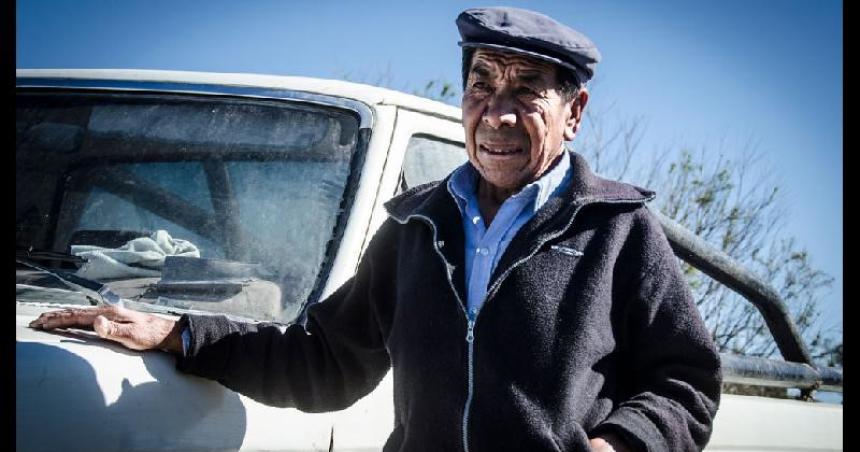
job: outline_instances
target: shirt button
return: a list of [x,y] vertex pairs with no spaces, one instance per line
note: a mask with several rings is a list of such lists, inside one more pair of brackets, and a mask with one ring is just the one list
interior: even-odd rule
[[480,255],[485,256],[489,254],[489,250],[486,248],[485,248],[481,247],[483,248],[478,248],[476,249],[476,253]]
[[440,248],[444,247],[445,243],[443,240],[440,240],[436,242],[438,248]]
[[474,216],[472,219],[473,224],[478,224],[478,223],[480,220],[481,219],[480,216]]

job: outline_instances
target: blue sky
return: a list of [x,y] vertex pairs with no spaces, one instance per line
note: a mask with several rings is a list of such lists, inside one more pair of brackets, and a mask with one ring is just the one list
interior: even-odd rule
[[[825,324],[842,329],[843,145],[843,52],[842,1],[799,1],[729,0],[718,2],[620,0],[611,2],[568,0],[564,1],[510,1],[503,4],[538,10],[587,34],[599,47],[604,59],[598,67],[589,109],[612,112],[613,121],[642,116],[647,127],[641,146],[654,150],[683,145],[719,150],[721,139],[728,144],[724,151],[730,159],[734,148],[751,139],[765,158],[764,164],[784,189],[784,204],[789,213],[784,234],[795,237],[809,251],[814,265],[835,277],[834,287],[824,301]],[[24,68],[71,67],[102,68],[137,68],[266,73],[350,79],[369,82],[384,80],[389,86],[410,91],[435,78],[458,82],[460,52],[454,19],[462,9],[480,4],[451,1],[390,2],[380,1],[170,1],[17,0],[17,66]]]

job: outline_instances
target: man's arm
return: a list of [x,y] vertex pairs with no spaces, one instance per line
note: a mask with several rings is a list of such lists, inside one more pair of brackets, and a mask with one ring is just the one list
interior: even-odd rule
[[221,316],[184,316],[191,334],[191,343],[185,355],[177,359],[177,369],[215,380],[236,391],[267,405],[283,407],[293,407],[310,412],[328,411],[345,408],[372,390],[391,367],[382,332],[370,300],[375,295],[367,293],[368,283],[359,273],[325,301],[310,308],[306,326],[294,324],[285,328],[270,324],[249,324],[233,322]]
[[629,376],[630,397],[620,403],[607,419],[592,431],[592,435],[616,434],[635,450],[660,451],[683,451],[702,450],[709,438],[720,397],[721,379],[719,354],[693,300],[676,258],[656,219],[643,208],[630,238],[628,254],[639,257],[632,260],[641,271],[627,301],[623,328],[627,352],[624,373]]

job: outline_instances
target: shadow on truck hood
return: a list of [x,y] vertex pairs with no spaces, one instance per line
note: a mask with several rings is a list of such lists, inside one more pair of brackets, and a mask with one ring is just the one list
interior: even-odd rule
[[173,357],[157,352],[133,352],[99,338],[75,334],[53,334],[29,329],[26,325],[33,317],[29,315],[18,315],[16,338],[16,449],[21,450],[179,450],[198,449],[239,450],[246,435],[246,410],[237,394],[221,387],[218,383],[176,372]]

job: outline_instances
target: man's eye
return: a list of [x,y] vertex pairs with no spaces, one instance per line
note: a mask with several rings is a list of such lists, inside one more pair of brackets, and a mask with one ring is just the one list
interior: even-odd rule
[[525,87],[521,87],[516,90],[518,95],[531,96],[537,96],[538,94],[536,91],[530,88]]
[[487,83],[478,81],[473,83],[472,86],[474,89],[483,90],[487,90],[489,89],[489,85]]

